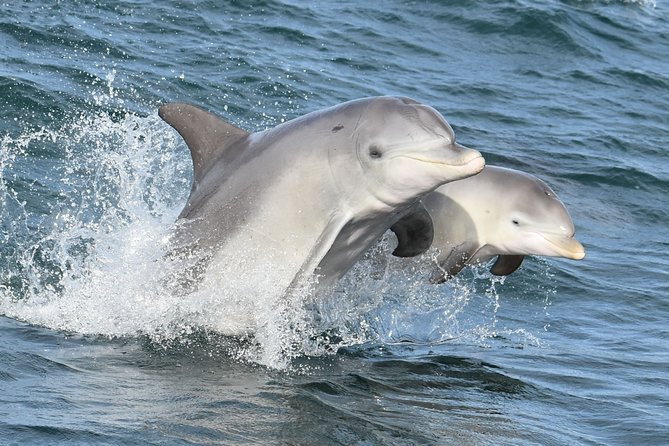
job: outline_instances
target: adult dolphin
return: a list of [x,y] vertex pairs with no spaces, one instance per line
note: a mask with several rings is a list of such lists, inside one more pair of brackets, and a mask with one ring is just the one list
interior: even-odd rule
[[485,166],[480,152],[457,144],[450,126],[436,110],[408,98],[374,97],[355,100],[308,114],[265,131],[249,133],[193,105],[174,103],[161,106],[159,115],[180,133],[191,151],[194,171],[192,191],[177,223],[176,245],[207,258],[205,263],[223,265],[221,273],[232,279],[242,276],[251,268],[263,268],[277,277],[273,284],[283,294],[302,279],[317,274],[321,284],[328,284],[342,276],[376,239],[406,213],[411,212],[418,231],[431,240],[431,224],[419,201],[422,196],[442,184],[478,173]]
[[[431,245],[439,250],[437,261],[439,269],[430,280],[440,283],[455,275],[465,266],[498,257],[490,271],[496,275],[509,275],[518,268],[526,255],[555,256],[578,260],[585,256],[584,248],[574,237],[575,229],[568,212],[553,190],[535,176],[516,170],[487,165],[478,175],[443,185],[423,198],[422,202],[432,219],[435,234]],[[425,241],[423,235],[411,233],[415,224],[410,214],[391,228],[397,234],[401,244],[393,254],[402,257],[406,249],[412,255],[410,247],[417,244],[424,247]]]

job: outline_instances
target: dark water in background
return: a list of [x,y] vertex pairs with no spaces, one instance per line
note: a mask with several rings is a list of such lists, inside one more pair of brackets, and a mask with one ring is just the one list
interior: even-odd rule
[[[669,7],[660,0],[656,3],[631,1],[357,2],[145,2],[139,1],[2,3],[0,11],[0,222],[0,439],[7,444],[669,444],[669,264],[666,253],[669,243],[669,161],[665,152],[669,134]],[[406,95],[433,106],[452,124],[460,142],[483,151],[488,163],[523,169],[546,180],[568,206],[588,256],[581,262],[533,258],[506,280],[494,280],[483,271],[467,271],[454,282],[437,288],[412,280],[412,270],[389,269],[385,277],[370,277],[375,266],[362,262],[346,280],[340,297],[311,308],[269,314],[258,346],[223,338],[212,331],[212,300],[183,302],[174,296],[156,295],[151,278],[159,274],[161,243],[189,193],[190,165],[184,144],[155,114],[159,103],[183,99],[213,110],[250,131],[266,128],[301,114],[353,98],[381,94]],[[336,338],[314,340],[320,329],[337,326]]]

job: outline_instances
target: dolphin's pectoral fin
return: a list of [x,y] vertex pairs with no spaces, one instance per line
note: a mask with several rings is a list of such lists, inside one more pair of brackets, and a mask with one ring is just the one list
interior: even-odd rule
[[419,204],[412,213],[407,215],[398,221],[390,228],[395,234],[398,240],[398,244],[392,254],[397,257],[412,257],[423,253],[429,249],[432,243],[434,235],[432,218],[422,204]]
[[361,246],[358,239],[354,242],[346,236],[357,231],[349,231],[352,219],[350,215],[337,212],[331,218],[315,242],[306,259],[300,268],[300,272],[293,280],[287,290],[294,290],[311,280],[315,273],[318,278],[317,282],[327,287],[342,275],[346,271],[340,266],[347,263],[350,253]]
[[478,246],[474,245],[463,244],[452,249],[447,258],[444,260],[438,262],[438,266],[439,270],[432,275],[430,282],[435,284],[439,284],[444,282],[456,275],[467,265],[469,261],[475,254],[479,248]]
[[508,275],[516,271],[521,264],[524,258],[524,255],[499,255],[498,258],[490,270],[492,274],[499,276],[503,276]]
[[219,153],[240,139],[248,135],[249,133],[235,126],[224,121],[215,115],[192,105],[181,103],[171,103],[159,107],[159,116],[176,130],[182,136],[190,150],[193,162],[195,185],[200,181],[206,169]]

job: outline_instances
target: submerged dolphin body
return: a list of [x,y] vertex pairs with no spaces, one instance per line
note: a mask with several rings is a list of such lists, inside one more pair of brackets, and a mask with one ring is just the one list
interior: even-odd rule
[[277,277],[274,284],[282,295],[303,279],[318,274],[321,284],[329,284],[342,276],[376,239],[407,213],[414,215],[414,232],[429,240],[432,236],[429,218],[420,204],[420,198],[442,184],[476,174],[483,168],[484,162],[480,152],[456,144],[451,126],[434,109],[406,98],[375,97],[352,101],[308,114],[265,131],[248,133],[195,106],[178,103],[163,105],[158,114],[180,133],[191,151],[194,171],[192,191],[177,223],[176,245],[205,257],[209,275],[212,263],[223,266],[221,274],[231,278],[243,276],[251,267],[265,269]]
[[[578,260],[585,256],[584,248],[574,237],[574,226],[566,208],[556,195],[544,182],[532,175],[520,171],[487,165],[480,174],[441,186],[423,198],[422,202],[432,219],[434,238],[432,244],[439,252],[437,259],[439,270],[431,277],[432,282],[440,283],[455,275],[465,266],[499,257],[490,270],[494,275],[509,275],[519,267],[525,255],[554,256]],[[403,247],[424,243],[419,236],[406,235],[405,221],[410,229],[413,225],[410,215],[395,224],[392,228]],[[397,250],[393,254],[401,257],[403,252]]]

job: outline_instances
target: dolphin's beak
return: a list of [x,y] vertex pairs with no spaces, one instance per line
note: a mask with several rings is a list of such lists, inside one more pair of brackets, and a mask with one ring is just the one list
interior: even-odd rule
[[485,165],[485,160],[481,153],[476,150],[464,147],[465,146],[458,146],[464,150],[463,159],[463,163],[460,165],[470,167],[476,173],[482,171]]
[[480,152],[474,149],[469,148],[456,143],[453,144],[455,149],[459,154],[459,163],[455,162],[450,163],[455,167],[462,169],[465,173],[465,177],[472,176],[481,172],[485,166],[485,162],[484,158]]
[[434,164],[460,168],[466,166],[469,176],[478,173],[485,167],[485,161],[482,155],[479,151],[455,143],[446,150],[441,142],[432,147],[410,155],[402,154],[402,156],[420,161]]
[[582,244],[574,238],[559,234],[544,234],[539,234],[551,244],[555,251],[557,256],[575,260],[582,260],[585,256],[585,250]]

